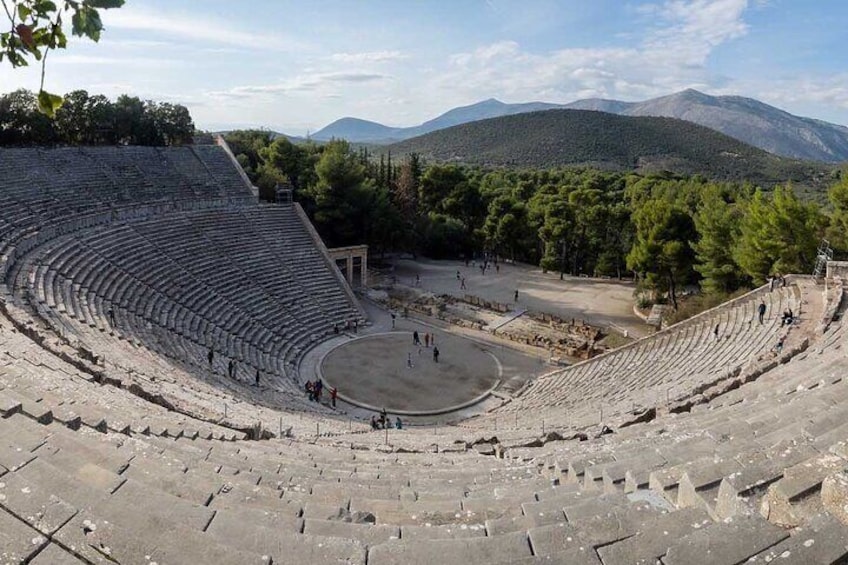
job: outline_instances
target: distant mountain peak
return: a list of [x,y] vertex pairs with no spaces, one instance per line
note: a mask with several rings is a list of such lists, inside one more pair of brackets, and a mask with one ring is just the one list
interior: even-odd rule
[[691,87],[672,94],[639,102],[628,102],[599,98],[578,100],[565,105],[536,102],[514,104],[503,102],[493,97],[471,104],[454,108],[417,126],[400,128],[393,128],[374,122],[350,117],[342,118],[312,135],[316,139],[343,138],[353,142],[386,143],[407,139],[456,125],[509,115],[559,108],[585,110],[630,116],[672,117],[705,126],[770,152],[783,156],[831,162],[848,161],[848,128],[818,120],[796,116],[755,99],[738,96],[712,96]]

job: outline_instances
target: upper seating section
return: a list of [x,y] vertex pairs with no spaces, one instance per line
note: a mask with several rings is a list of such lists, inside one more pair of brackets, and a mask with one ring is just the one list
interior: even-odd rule
[[3,190],[0,199],[3,205],[3,220],[14,224],[30,218],[34,221],[65,217],[70,213],[81,213],[110,207],[181,200],[216,199],[252,199],[251,194],[223,148],[215,146],[191,147],[126,147],[13,148],[0,150],[0,176],[3,180]]

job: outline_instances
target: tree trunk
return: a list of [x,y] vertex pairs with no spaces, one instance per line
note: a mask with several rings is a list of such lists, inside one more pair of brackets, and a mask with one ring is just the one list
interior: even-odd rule
[[678,305],[676,297],[676,293],[675,282],[673,274],[669,272],[668,276],[669,284],[669,296],[673,307],[675,311],[678,309]]

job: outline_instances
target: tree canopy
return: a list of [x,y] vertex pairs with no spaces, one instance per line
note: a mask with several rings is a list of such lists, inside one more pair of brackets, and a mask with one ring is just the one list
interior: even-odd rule
[[181,105],[163,102],[143,101],[136,97],[121,94],[114,103],[102,95],[92,95],[81,89],[66,94],[64,103],[52,120],[38,110],[36,95],[26,90],[18,90],[8,94],[0,95],[0,146],[64,144],[71,145],[179,145],[191,143],[194,132],[194,125],[188,109]]
[[2,0],[3,14],[9,23],[8,31],[0,31],[0,62],[7,61],[14,67],[27,66],[31,59],[42,62],[41,81],[37,98],[37,109],[52,118],[63,103],[62,97],[44,90],[47,57],[51,50],[67,48],[67,41],[64,26],[69,15],[72,35],[88,38],[97,42],[104,27],[98,10],[118,8],[124,4],[124,0],[65,0],[58,4],[49,0]]
[[697,285],[714,296],[725,296],[764,280],[770,273],[811,272],[817,240],[828,230],[837,253],[848,254],[848,184],[838,175],[829,195],[834,210],[828,215],[819,205],[799,198],[791,185],[781,185],[770,191],[757,190],[748,183],[714,182],[702,176],[687,176],[664,172],[646,174],[602,171],[588,167],[537,169],[489,169],[451,164],[427,164],[419,154],[373,156],[342,141],[300,144],[258,132],[232,132],[227,138],[238,158],[258,182],[288,182],[329,245],[366,243],[376,251],[399,251],[436,257],[468,257],[484,251],[568,274],[617,277],[635,275],[640,287],[658,299],[676,303],[680,289]]

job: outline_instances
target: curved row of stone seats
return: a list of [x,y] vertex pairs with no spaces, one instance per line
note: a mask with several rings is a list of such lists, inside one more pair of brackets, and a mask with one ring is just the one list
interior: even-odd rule
[[274,385],[269,376],[263,374],[260,386],[255,386],[254,375],[240,369],[235,380],[226,376],[226,363],[216,363],[216,373],[204,365],[188,366],[175,359],[169,359],[138,344],[122,340],[63,316],[58,320],[67,323],[69,335],[80,336],[91,352],[98,352],[100,359],[91,372],[84,372],[56,356],[63,353],[75,357],[79,350],[56,343],[49,351],[19,332],[4,318],[0,317],[0,367],[6,366],[10,376],[9,389],[14,389],[17,381],[28,393],[23,396],[10,394],[9,408],[36,417],[44,416],[74,426],[95,426],[129,434],[180,435],[190,437],[196,434],[224,438],[243,437],[246,429],[257,438],[256,433],[312,438],[317,434],[355,434],[367,429],[367,425],[336,414],[331,408],[308,401],[303,391],[288,392]]
[[[0,503],[12,515],[29,517],[28,528],[36,525],[38,502],[46,491],[76,510],[71,498],[84,487],[58,469],[78,469],[86,459],[86,478],[98,467],[104,470],[95,474],[112,489],[108,500],[87,497],[86,510],[74,514],[54,535],[40,530],[39,547],[81,548],[79,555],[96,558],[101,551],[130,560],[144,551],[177,560],[191,559],[204,547],[220,548],[220,560],[266,555],[283,562],[281,544],[304,562],[320,562],[345,555],[354,562],[385,563],[423,562],[438,557],[449,562],[515,562],[551,558],[560,562],[631,563],[636,557],[672,563],[738,563],[750,557],[796,553],[805,562],[839,562],[845,554],[845,529],[826,514],[803,516],[802,529],[789,530],[769,524],[741,498],[731,521],[714,521],[716,512],[725,512],[711,494],[742,475],[753,477],[754,485],[777,484],[785,477],[760,479],[752,471],[781,473],[796,466],[804,470],[817,461],[811,447],[776,435],[788,433],[778,418],[767,420],[762,415],[776,411],[767,397],[755,403],[677,415],[586,442],[555,442],[535,451],[528,462],[481,457],[473,453],[377,453],[290,442],[234,443],[118,437],[119,449],[135,445],[117,457],[94,451],[113,435],[107,434],[93,447],[81,439],[88,435],[56,438],[40,464],[41,437],[25,464],[10,462],[10,472],[0,479],[24,493]],[[126,524],[129,504],[134,506],[133,520],[153,536],[176,523],[197,525],[192,516],[211,517],[203,532],[192,526],[182,533],[190,543],[179,548],[167,533],[158,546],[136,547]],[[834,407],[843,404],[833,391],[820,386],[810,391],[793,413],[825,415],[824,398]],[[553,486],[534,461],[552,456],[561,486]],[[58,478],[72,487],[43,488],[44,481]],[[792,504],[782,488],[768,499]],[[23,539],[13,527],[8,535],[9,547]],[[611,482],[613,493],[599,489],[597,477]],[[654,451],[665,458],[659,465],[646,456]],[[803,371],[808,362],[804,359],[787,364]],[[624,489],[614,481],[624,468]],[[30,421],[14,424],[16,430],[25,429]],[[758,424],[742,426],[743,417]],[[161,506],[172,509],[163,517]]]
[[[833,528],[835,520],[818,518],[823,511],[848,523],[848,515],[842,503],[846,490],[845,474],[848,469],[848,429],[846,425],[848,388],[839,368],[844,364],[844,355],[840,350],[845,343],[845,329],[835,328],[829,347],[814,355],[801,356],[727,395],[726,402],[707,405],[690,414],[670,415],[586,442],[556,442],[542,448],[508,450],[513,457],[545,457],[554,477],[566,484],[575,484],[588,491],[637,493],[644,488],[680,508],[691,507],[703,509],[714,519],[725,520],[738,516],[759,515],[782,527],[800,527],[799,538],[811,527]],[[813,374],[818,378],[815,386],[783,388],[809,378]],[[835,562],[847,553],[845,525],[837,539],[843,546]],[[828,477],[832,477],[830,493],[826,492]]]
[[63,233],[109,221],[109,213],[125,218],[156,212],[157,203],[167,209],[254,202],[249,186],[240,178],[233,162],[222,147],[195,148],[191,147],[77,147],[73,148],[0,148],[0,181],[2,188],[0,199],[0,253],[4,275],[16,259],[47,239],[52,234]]
[[[269,374],[286,375],[302,351],[329,334],[336,323],[361,317],[335,276],[321,256],[293,208],[265,207],[198,212],[107,227],[59,239],[39,258],[30,280],[32,295],[49,307],[94,327],[110,327],[107,312],[111,309],[122,332],[133,335],[177,358],[184,352],[198,365],[205,359],[210,348],[220,355]],[[142,338],[154,328],[169,330],[150,341]],[[265,239],[259,250],[255,242]]]
[[74,429],[84,427],[103,432],[109,431],[126,434],[160,435],[167,437],[202,437],[226,440],[243,438],[245,433],[221,426],[210,420],[205,421],[189,417],[116,387],[103,385],[91,374],[83,372],[50,354],[4,324],[0,341],[4,350],[0,356],[0,415],[7,416],[18,412],[42,423],[57,422]]
[[194,147],[128,147],[75,147],[44,149],[23,148],[0,149],[0,175],[3,179],[4,196],[41,214],[58,216],[63,208],[72,208],[78,212],[117,204],[151,202],[156,200],[238,198],[250,201],[250,192],[223,148],[214,146]]
[[[16,452],[0,451],[0,479],[2,491],[0,520],[15,526],[0,529],[0,544],[8,554],[28,559],[68,553],[91,562],[185,562],[203,558],[208,563],[252,562],[351,563],[480,563],[553,562],[609,564],[662,560],[666,563],[737,563],[791,540],[790,533],[754,515],[717,523],[701,508],[671,509],[667,504],[618,494],[583,491],[576,484],[555,485],[539,474],[539,467],[465,453],[436,455],[355,452],[343,457],[338,450],[291,442],[225,443],[194,439],[132,438],[40,424],[16,415],[0,421],[0,445],[5,446],[16,429]],[[823,516],[824,532],[840,532]],[[704,559],[703,546],[712,552]]]
[[[602,419],[607,422],[622,414],[637,413],[653,407],[667,405],[696,395],[715,383],[737,374],[749,364],[768,354],[790,330],[782,324],[782,312],[792,309],[797,325],[805,327],[815,319],[804,302],[812,299],[818,309],[821,301],[818,291],[801,293],[811,283],[799,280],[789,286],[769,292],[767,288],[758,290],[735,302],[601,356],[535,379],[510,402],[495,411],[492,415],[532,412],[536,418],[545,418],[552,426],[562,419],[576,424],[585,419],[586,424],[596,424]],[[757,307],[761,300],[766,303],[767,309],[764,324],[757,321]],[[481,418],[481,425],[487,425],[490,418]]]

